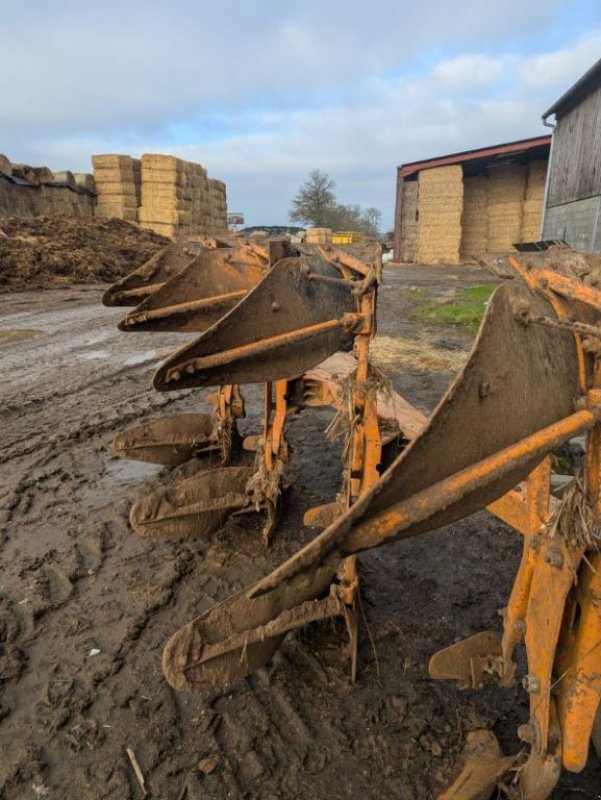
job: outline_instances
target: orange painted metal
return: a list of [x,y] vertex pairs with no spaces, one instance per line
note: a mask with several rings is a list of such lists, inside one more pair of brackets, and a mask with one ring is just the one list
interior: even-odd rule
[[530,723],[535,729],[536,735],[532,745],[533,751],[540,756],[546,756],[550,748],[549,735],[551,692],[555,654],[565,607],[585,546],[569,547],[562,537],[558,536],[551,539],[545,537],[536,549],[527,608],[525,641],[527,650],[529,675],[535,683],[530,694]]
[[263,436],[264,448],[263,455],[266,468],[271,471],[275,466],[277,459],[282,457],[282,449],[284,442],[284,430],[287,413],[287,380],[282,380],[265,384],[265,412],[263,424]]
[[[363,324],[358,330],[357,353],[357,368],[351,389],[351,409],[352,413],[346,488],[346,508],[348,509],[379,480],[382,448],[377,409],[377,387],[370,382],[369,363],[369,345],[374,332],[375,314],[375,284],[360,295],[359,308]],[[344,605],[344,616],[349,637],[349,644],[351,668],[351,681],[355,682],[357,673],[358,635],[357,597],[359,585],[356,556],[351,555],[344,560],[340,574],[341,595]],[[356,259],[346,259],[344,265],[358,272],[354,263]]]
[[550,507],[550,487],[551,459],[547,458],[530,473],[527,480],[487,507],[490,512],[526,536],[532,536],[538,533],[541,526],[548,518]]
[[246,290],[239,290],[200,299],[191,300],[176,304],[163,306],[145,311],[131,313],[126,319],[127,324],[131,326],[135,325],[139,321],[147,321],[155,319],[161,319],[207,308],[213,309],[222,306],[228,305],[243,298],[249,292]]
[[356,526],[345,540],[343,549],[355,552],[401,537],[406,528],[433,514],[436,509],[443,508],[463,496],[475,486],[479,486],[499,480],[504,473],[520,463],[527,462],[539,453],[542,457],[563,442],[591,428],[601,415],[601,406],[594,409],[579,411],[562,420],[547,427],[465,469],[458,472],[415,494],[408,499],[392,505],[387,510]]
[[[380,476],[379,467],[381,460],[381,449],[382,445],[377,414],[377,389],[369,383],[369,346],[372,333],[371,324],[358,335],[357,352],[358,365],[352,391],[352,432],[347,501],[349,507],[363,494],[376,483]],[[360,301],[360,310],[364,319],[373,319],[374,292],[363,294]]]
[[534,282],[537,287],[544,290],[548,290],[561,295],[568,299],[579,301],[601,312],[601,292],[600,290],[557,272],[546,269],[542,269],[534,272],[533,277]]
[[[532,545],[549,516],[551,498],[550,493],[551,460],[548,456],[530,475],[518,500],[519,510],[514,506],[513,512],[500,517],[525,536],[522,557],[507,606],[503,611],[504,629],[501,645],[501,684],[506,685],[513,683],[515,672],[513,653],[515,647],[524,637],[530,590],[536,561],[535,550]],[[494,505],[488,509],[495,513]],[[515,490],[510,495],[518,494]],[[502,503],[504,498],[497,502]]]
[[341,319],[330,320],[278,335],[212,355],[186,361],[167,371],[166,382],[178,381],[182,372],[195,373],[219,364],[227,359],[244,356],[259,356],[278,346],[288,344],[292,345],[304,340],[317,336],[329,330],[340,329],[351,331],[359,322],[357,315],[348,314]]
[[284,429],[288,410],[287,403],[287,394],[288,382],[285,380],[279,380],[274,383],[275,395],[275,402],[274,415],[271,439],[271,449],[275,457],[283,457],[282,449],[284,442]]
[[145,298],[151,294],[165,286],[165,281],[152,284],[148,284],[144,286],[122,290],[119,294],[120,298],[125,299],[132,299]]
[[580,572],[578,582],[568,603],[556,661],[556,677],[558,714],[563,736],[563,764],[569,771],[578,772],[584,768],[588,757],[589,744],[596,715],[599,709],[601,694],[601,553],[590,554]]
[[[371,517],[361,516],[364,495],[383,496],[367,491],[378,482],[382,442],[377,419],[377,394],[371,385],[368,366],[369,340],[375,326],[375,293],[369,290],[369,273],[358,284],[358,309],[349,328],[357,338],[358,363],[349,404],[352,418],[347,459],[346,497],[347,520],[341,520],[254,587],[190,624],[189,632],[175,635],[165,651],[166,674],[177,688],[214,683],[222,673],[234,678],[248,673],[270,658],[286,630],[301,626],[302,621],[342,613],[346,619],[353,653],[357,643],[355,606],[358,583],[355,553],[422,531],[423,523],[470,496],[493,497],[490,487],[505,485],[540,461],[523,483],[489,506],[489,510],[524,535],[524,553],[504,615],[503,639],[482,634],[469,640],[473,662],[508,686],[514,679],[513,649],[525,638],[529,672],[524,683],[530,695],[530,722],[520,732],[532,749],[519,779],[525,799],[543,800],[557,783],[561,762],[571,770],[581,767],[601,694],[601,670],[596,645],[601,639],[601,563],[587,572],[583,558],[587,544],[569,542],[554,531],[553,518],[562,511],[550,494],[551,463],[548,454],[571,437],[589,431],[586,464],[586,498],[599,511],[601,491],[600,468],[601,368],[591,375],[591,356],[583,349],[580,332],[572,331],[575,348],[563,331],[562,369],[551,384],[544,369],[537,373],[549,391],[566,374],[554,422],[533,431],[527,424],[509,446],[498,445],[477,461],[458,463],[454,470],[400,500],[392,493]],[[508,291],[510,314],[505,305],[505,328],[517,343],[534,341],[542,356],[553,351],[554,338],[516,336],[532,305],[538,316],[548,313],[569,322],[575,314],[569,287],[577,281],[554,283],[539,271],[518,267],[517,271],[535,293]],[[268,384],[265,436],[265,468],[274,470],[283,436],[288,384]],[[200,661],[191,660],[184,669],[174,664],[191,631],[212,648]],[[336,265],[345,281],[350,277],[349,259],[334,259],[326,247],[322,256]],[[336,393],[309,386],[312,402],[336,401]],[[601,309],[601,299],[586,287],[575,299]],[[447,674],[465,673],[463,651],[457,648],[457,668]],[[483,400],[491,387],[484,379],[476,387]],[[336,600],[323,600],[329,586],[336,586]],[[240,630],[227,632],[240,609]],[[540,362],[531,360],[526,379]],[[245,345],[253,355],[259,352],[253,343]],[[572,400],[578,400],[574,413],[569,412]],[[503,314],[497,305],[495,321]]]

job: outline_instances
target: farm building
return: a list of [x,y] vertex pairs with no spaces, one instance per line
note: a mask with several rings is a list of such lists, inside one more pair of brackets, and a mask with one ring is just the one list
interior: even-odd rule
[[539,240],[551,136],[542,136],[405,164],[398,167],[394,241],[394,261],[429,264],[441,263],[455,264],[472,260],[477,253],[507,250],[516,242]]
[[542,115],[545,125],[550,117],[555,117],[549,168],[549,179],[543,229],[543,239],[563,239],[572,247],[592,251],[601,252],[600,214],[601,210],[601,59]]

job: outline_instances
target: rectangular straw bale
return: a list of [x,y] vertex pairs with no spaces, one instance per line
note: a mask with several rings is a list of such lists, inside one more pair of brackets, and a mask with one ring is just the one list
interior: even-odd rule
[[[305,241],[310,244],[325,244],[331,242],[331,238],[332,230],[328,228],[311,228],[306,230],[305,235]],[[214,225],[210,226],[214,228]]]
[[183,210],[173,210],[156,207],[148,207],[141,206],[138,210],[138,217],[140,222],[156,222],[180,225],[188,225],[191,221],[191,212]]
[[542,205],[539,212],[533,214],[525,215],[522,222],[521,237],[521,242],[532,242],[539,241],[541,237]]
[[182,187],[169,184],[153,184],[143,183],[141,195],[142,199],[142,205],[155,202],[160,203],[164,201],[173,200],[185,202],[186,201],[191,201],[193,195],[192,191],[186,187]]
[[417,249],[418,215],[418,183],[416,179],[415,181],[405,181],[403,185],[403,189],[401,201],[401,261],[406,262],[414,262],[416,257]]
[[96,184],[98,194],[102,196],[113,195],[136,196],[136,184],[132,181],[120,181],[114,182],[102,181]]
[[526,197],[524,202],[520,242],[536,242],[540,237],[540,231],[547,178],[548,161],[530,161],[528,165],[528,179],[526,185]]
[[419,219],[417,241],[417,259],[419,263],[445,263],[454,264],[459,263],[459,252],[461,237],[461,219],[463,203],[463,174],[461,166],[454,165],[420,171],[418,178],[419,208]]
[[142,166],[141,178],[142,187],[149,185],[175,186],[184,187],[188,186],[188,180],[187,176],[184,172],[180,172],[164,170],[159,170]]
[[526,189],[527,168],[522,165],[509,165],[500,167],[489,168],[488,201],[488,250],[492,252],[511,250],[514,243],[520,241],[522,224],[523,206]]
[[96,217],[104,219],[117,218],[132,222],[137,222],[137,212],[136,208],[124,208],[123,206],[115,204],[105,204],[103,205],[97,205],[94,212]]
[[140,205],[140,209],[144,209],[149,212],[153,210],[160,211],[175,212],[179,210],[189,210],[189,206],[182,204],[182,201],[172,198],[163,199],[154,199],[149,202],[143,203]]
[[95,168],[94,173],[94,178],[97,183],[116,182],[130,182],[132,183],[139,182],[139,176],[137,176],[134,170],[130,168]]
[[100,192],[97,196],[97,205],[102,206],[100,205],[120,206],[124,208],[137,208],[137,202],[134,195],[112,194],[104,195]]
[[144,154],[141,158],[142,171],[149,169],[154,171],[183,172],[185,168],[185,162],[181,159],[171,155],[159,154]]
[[222,193],[225,193],[226,186],[224,182],[218,179],[212,178],[208,178],[209,188]]
[[526,242],[539,240],[545,191],[548,162],[544,160],[529,161],[525,198],[523,206],[523,212],[520,241]]
[[172,224],[166,224],[155,222],[140,222],[140,229],[151,230],[168,238],[175,238],[177,231],[177,226]]
[[533,160],[528,163],[528,183],[540,184],[545,185],[547,176],[548,162],[547,160]]
[[464,189],[463,210],[461,224],[462,231],[460,251],[462,261],[472,261],[475,255],[487,251],[488,237],[487,193],[488,181],[487,176],[464,177]]
[[108,154],[92,155],[92,162],[94,169],[126,169],[131,170],[133,167],[134,160],[130,155]]
[[[413,238],[415,244],[417,244],[417,217],[418,185],[417,181],[403,181],[403,194],[401,198],[401,251],[403,248],[403,240],[406,238]],[[402,261],[415,261],[415,256],[412,258],[402,259]]]

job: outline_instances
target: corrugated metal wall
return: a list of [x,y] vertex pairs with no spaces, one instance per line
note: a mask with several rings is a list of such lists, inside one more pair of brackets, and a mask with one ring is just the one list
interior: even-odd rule
[[563,240],[570,246],[577,249],[597,252],[601,252],[601,232],[599,228],[601,209],[601,196],[595,196],[545,209],[543,239]]

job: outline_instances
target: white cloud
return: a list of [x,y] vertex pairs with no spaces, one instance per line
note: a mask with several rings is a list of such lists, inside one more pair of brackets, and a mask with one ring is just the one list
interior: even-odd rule
[[507,69],[508,58],[498,57],[491,57],[481,54],[465,54],[436,65],[432,73],[434,79],[440,81],[447,89],[454,89],[467,90],[473,88],[483,88],[493,84],[502,77],[503,71]]
[[[171,152],[202,161],[213,175],[227,179],[231,207],[244,211],[250,223],[286,222],[291,197],[310,170],[318,167],[335,177],[340,201],[380,206],[386,226],[392,223],[397,163],[543,133],[539,116],[599,56],[601,41],[601,7],[598,28],[559,46],[534,48],[555,26],[565,7],[558,0],[446,1],[376,0],[367,6],[358,0],[308,1],[298,7],[270,0],[252,3],[175,0],[163,7],[140,0],[106,0],[100,5],[63,0],[50,4],[32,1],[3,8],[3,28],[23,34],[4,38],[0,54],[0,93],[3,99],[0,150],[14,159],[47,164],[55,168],[89,169],[92,152]],[[518,17],[521,31],[537,30],[524,44],[514,39]]]
[[523,60],[520,66],[518,75],[519,79],[526,88],[533,89],[541,89],[553,88],[561,85],[566,90],[588,69],[601,57],[601,31],[597,30],[586,35],[575,43],[552,52],[539,54]]

